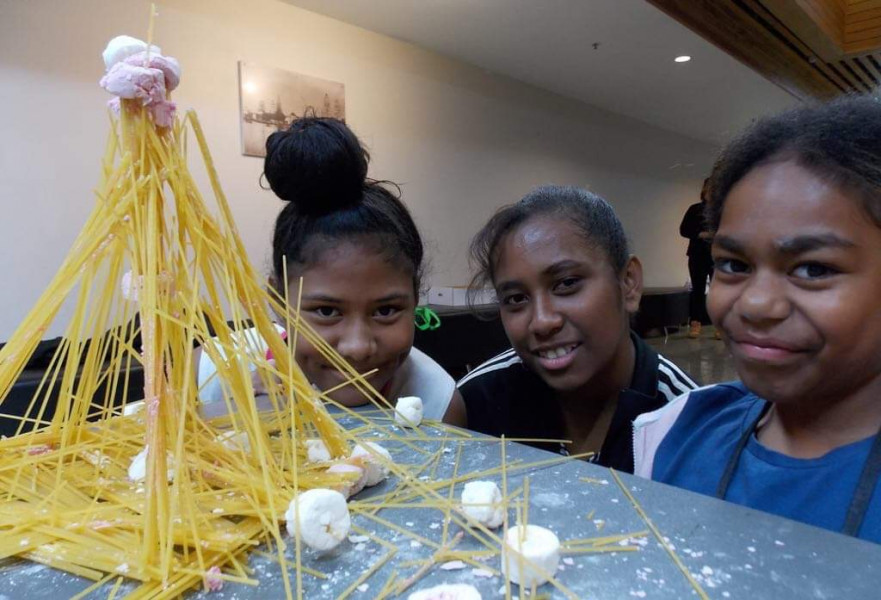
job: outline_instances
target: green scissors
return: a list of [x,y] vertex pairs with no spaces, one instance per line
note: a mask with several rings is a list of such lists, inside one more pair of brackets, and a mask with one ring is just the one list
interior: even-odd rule
[[441,325],[441,321],[439,316],[433,310],[426,306],[416,307],[414,312],[415,320],[415,326],[421,331],[432,331],[438,329]]

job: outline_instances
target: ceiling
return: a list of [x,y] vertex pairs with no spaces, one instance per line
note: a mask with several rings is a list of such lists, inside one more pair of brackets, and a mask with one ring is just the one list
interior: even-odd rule
[[[643,0],[284,0],[290,4],[423,47],[447,56],[619,114],[623,114],[690,137],[719,144],[757,116],[785,108],[798,100]],[[680,64],[672,60],[678,55],[691,55],[692,61]]]

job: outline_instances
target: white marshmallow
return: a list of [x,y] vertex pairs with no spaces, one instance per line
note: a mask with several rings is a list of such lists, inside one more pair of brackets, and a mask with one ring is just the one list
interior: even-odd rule
[[[356,445],[350,457],[352,459],[357,459],[361,461],[365,468],[367,477],[366,484],[368,487],[376,485],[386,479],[389,473],[389,468],[388,464],[392,460],[389,452],[384,448],[378,444],[373,442],[364,442]],[[365,446],[371,448],[368,451]]]
[[305,441],[305,446],[307,453],[307,462],[312,463],[329,461],[331,457],[330,453],[325,443],[320,439],[309,439]]
[[396,402],[395,411],[395,420],[398,425],[405,427],[416,428],[421,424],[423,417],[423,403],[420,397],[414,396],[400,397]]
[[367,476],[366,469],[358,466],[346,463],[339,463],[333,465],[326,470],[330,473],[355,474],[350,483],[343,483],[336,489],[347,498],[351,497],[359,492],[365,487],[367,480]]
[[[502,554],[502,573],[513,583],[525,587],[538,586],[544,583],[555,574],[560,560],[560,543],[558,537],[548,529],[534,525],[519,525],[508,529],[504,539],[504,548]],[[517,556],[523,556],[522,562]],[[521,534],[523,539],[521,544]]]
[[243,431],[238,432],[231,430],[221,434],[216,437],[216,441],[220,442],[224,446],[230,450],[237,451],[241,449],[246,453],[251,453],[251,448],[250,441],[247,432]]
[[287,532],[293,537],[298,533],[302,542],[311,548],[320,551],[331,550],[340,544],[347,537],[351,524],[351,520],[345,497],[339,492],[328,489],[312,489],[301,493],[292,500],[285,515]]
[[145,403],[142,399],[141,401],[132,402],[128,403],[123,406],[123,416],[131,416],[136,414],[142,411],[145,407]]
[[[147,45],[144,41],[125,35],[121,35],[110,40],[102,54],[106,69],[109,71],[113,65],[124,60],[128,57],[147,50]],[[150,49],[151,54],[161,54],[161,48],[151,44]]]
[[[149,446],[145,445],[145,447],[133,458],[128,470],[128,479],[135,482],[145,481],[147,466],[146,464]],[[166,462],[167,474],[167,482],[172,482],[175,474],[174,457],[171,452],[167,452]]]
[[417,591],[412,593],[408,596],[408,600],[482,600],[482,597],[478,590],[472,586],[467,584],[443,584]]
[[462,510],[467,516],[491,529],[497,528],[504,522],[505,512],[500,490],[493,481],[472,481],[465,484],[461,497]]

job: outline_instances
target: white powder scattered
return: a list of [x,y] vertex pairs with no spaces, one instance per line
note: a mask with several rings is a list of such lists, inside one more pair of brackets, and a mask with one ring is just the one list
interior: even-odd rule
[[348,535],[348,541],[354,544],[365,542],[369,541],[369,537],[364,535]]
[[756,552],[756,548],[751,546],[749,547],[747,547],[747,549],[748,551],[753,553]]
[[418,542],[420,541],[413,540],[410,542],[410,546],[413,548],[418,548],[422,546],[422,543]]
[[780,546],[785,546],[785,543],[781,541],[777,540],[774,541],[775,545]]
[[463,569],[467,566],[463,561],[459,560],[455,560],[451,561],[445,562],[440,565],[440,569],[445,570],[458,570]]
[[486,569],[477,568],[473,568],[471,572],[473,576],[477,577],[488,578],[494,577],[494,574],[490,571]]
[[564,557],[562,560],[563,564],[571,566],[574,565],[574,560],[570,557]]
[[357,585],[357,590],[362,593],[366,592],[369,588],[369,584],[365,583],[358,586]]

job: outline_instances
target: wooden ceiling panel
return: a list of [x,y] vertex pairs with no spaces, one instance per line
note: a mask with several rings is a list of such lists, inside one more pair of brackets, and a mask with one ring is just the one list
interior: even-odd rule
[[709,0],[700,2],[693,0],[647,0],[652,4],[797,97],[827,99],[843,93],[875,91],[881,82],[881,0]]

